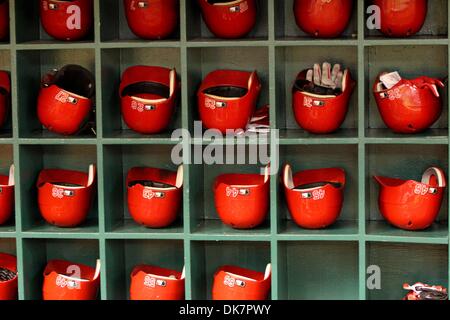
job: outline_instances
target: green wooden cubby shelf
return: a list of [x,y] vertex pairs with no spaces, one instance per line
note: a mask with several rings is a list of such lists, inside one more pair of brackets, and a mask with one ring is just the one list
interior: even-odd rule
[[[16,215],[12,222],[0,228],[0,251],[15,253],[18,258],[20,299],[41,299],[42,270],[48,259],[63,258],[93,265],[96,258],[102,259],[100,299],[128,299],[129,275],[134,264],[145,263],[180,269],[186,264],[186,299],[209,299],[213,271],[221,264],[233,264],[262,270],[269,261],[273,264],[272,299],[400,299],[404,293],[400,286],[405,282],[422,281],[450,286],[448,204],[446,199],[437,223],[428,231],[412,233],[392,228],[381,219],[376,204],[376,187],[371,177],[375,174],[399,174],[418,178],[422,170],[431,165],[440,165],[449,172],[449,132],[448,93],[445,97],[443,116],[433,129],[422,134],[401,136],[390,133],[381,122],[371,92],[371,86],[377,73],[384,69],[401,70],[406,76],[429,75],[446,77],[449,73],[449,6],[446,0],[430,0],[428,18],[420,34],[408,39],[387,39],[365,28],[365,8],[371,1],[356,1],[351,23],[341,38],[329,40],[317,40],[306,37],[295,25],[292,12],[292,0],[259,0],[260,16],[255,30],[245,39],[226,41],[214,39],[203,23],[195,0],[180,0],[180,28],[171,39],[163,41],[143,41],[135,38],[126,25],[121,0],[94,0],[95,25],[86,41],[70,43],[53,41],[43,31],[39,23],[37,1],[10,0],[11,32],[9,42],[0,44],[0,69],[11,71],[12,89],[12,117],[0,134],[0,172],[5,174],[12,161],[16,166]],[[297,228],[289,218],[277,175],[271,178],[271,211],[266,223],[256,230],[235,231],[221,225],[212,205],[211,182],[220,172],[257,172],[258,166],[228,166],[184,165],[185,178],[183,210],[174,226],[163,230],[146,230],[131,221],[124,202],[124,178],[130,166],[147,165],[175,168],[170,161],[170,150],[175,143],[169,133],[153,136],[137,135],[126,128],[120,116],[117,92],[121,71],[133,64],[160,65],[177,68],[182,85],[180,106],[171,129],[182,127],[193,131],[193,123],[197,118],[195,93],[203,76],[217,68],[257,69],[264,85],[260,103],[271,105],[271,127],[280,130],[279,162],[292,164],[295,170],[325,166],[341,166],[346,169],[349,181],[343,213],[336,225],[326,230],[310,231]],[[334,135],[314,136],[299,130],[292,117],[290,89],[296,73],[325,58],[349,67],[358,84],[352,99],[349,114],[341,130]],[[39,125],[34,111],[41,73],[67,63],[78,63],[93,71],[96,79],[96,132],[73,137],[62,137],[50,134]],[[60,229],[44,224],[37,211],[35,183],[39,170],[47,166],[61,166],[86,170],[91,161],[98,165],[98,196],[86,224],[78,228]],[[382,290],[366,290],[366,268],[374,263],[382,268]],[[194,139],[192,145],[206,145],[210,140]],[[232,144],[241,142],[218,141]]]

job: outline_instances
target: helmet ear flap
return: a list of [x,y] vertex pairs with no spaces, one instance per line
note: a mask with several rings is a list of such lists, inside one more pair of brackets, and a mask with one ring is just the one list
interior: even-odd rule
[[436,181],[437,186],[442,188],[446,186],[446,181],[444,172],[439,168],[433,167],[431,167],[424,172],[421,182],[424,184],[430,185],[432,182],[433,176]]

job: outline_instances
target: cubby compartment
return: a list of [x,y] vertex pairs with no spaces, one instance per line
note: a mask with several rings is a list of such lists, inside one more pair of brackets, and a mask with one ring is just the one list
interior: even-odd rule
[[344,193],[344,201],[342,211],[336,223],[324,229],[318,230],[310,230],[301,228],[295,224],[288,209],[284,190],[284,186],[281,182],[278,187],[277,197],[278,197],[277,203],[278,231],[282,236],[346,236],[358,234],[358,203],[359,199],[358,194],[358,149],[357,145],[290,145],[290,146],[280,146],[280,162],[279,166],[280,177],[282,177],[282,170],[287,163],[291,166],[293,174],[305,170],[331,168],[340,168],[345,170],[346,182]]
[[[38,205],[38,191],[36,186],[39,174],[44,169],[61,169],[81,171],[88,173],[90,164],[97,164],[96,145],[21,145],[20,148],[20,184],[17,188],[20,195],[20,204],[22,227],[22,231],[43,234],[98,233],[98,213],[97,188],[94,189],[93,196],[93,201],[86,221],[78,227],[70,228],[59,228],[49,224],[42,218]],[[98,181],[98,172],[95,180]]]
[[[5,138],[12,138],[13,134],[12,129],[13,125],[12,124],[12,115],[11,94],[8,100],[7,108],[6,119],[3,125],[0,126],[0,139]],[[11,76],[10,72],[11,70],[11,52],[8,50],[0,50],[0,71],[4,71],[8,72]]]
[[357,82],[359,69],[358,68],[357,47],[351,46],[335,46],[331,47],[315,46],[288,46],[284,47],[277,47],[275,52],[276,58],[275,72],[276,78],[276,126],[280,131],[280,139],[289,141],[299,139],[347,138],[358,137],[358,88],[356,86],[351,97],[346,118],[340,129],[335,133],[324,135],[316,135],[308,133],[300,127],[295,118],[293,108],[292,93],[292,89],[298,75],[301,71],[313,68],[314,64],[319,63],[321,66],[323,62],[337,63],[341,64],[341,68],[348,68],[354,81]]
[[279,299],[288,300],[357,300],[359,296],[358,255],[358,242],[333,242],[307,241],[305,242],[279,242],[277,255],[278,259],[278,283]]
[[[65,49],[60,50],[25,50],[17,52],[18,109],[19,129],[19,136],[22,138],[65,138],[69,139],[80,138],[95,138],[95,112],[92,112],[90,119],[87,120],[92,128],[86,128],[82,130],[77,134],[72,136],[64,136],[50,132],[40,124],[37,114],[37,103],[40,90],[42,77],[52,70],[61,68],[66,65],[75,64],[82,66],[88,70],[95,76],[95,55],[94,50],[88,49],[73,50]],[[102,88],[96,88],[98,91]]]
[[[428,1],[428,10],[425,22],[421,30],[415,35],[405,39],[420,40],[445,38],[448,34],[448,1],[444,0],[437,0],[433,1]],[[386,37],[379,30],[373,29],[369,29],[365,23],[365,39],[376,40],[381,39]],[[365,22],[370,18],[372,22],[373,10],[368,10],[372,4],[372,0],[364,0]],[[394,42],[398,40],[394,38],[385,38],[390,39]],[[414,59],[407,59],[413,63]]]
[[[42,25],[40,19],[40,1],[19,0],[15,0],[15,13],[16,43],[39,44],[69,43],[71,43],[66,41],[60,41],[53,38],[47,34]],[[88,44],[94,41],[94,28],[95,24],[92,20],[92,25],[89,32],[85,38],[77,42]],[[73,17],[69,16],[67,17],[71,17],[71,22],[73,21]],[[94,1],[92,2],[95,8]]]
[[[14,162],[13,147],[12,145],[0,145],[0,175],[9,176],[11,166]],[[13,213],[13,216],[4,224],[0,226],[0,233],[9,233],[15,231],[15,217]],[[16,193],[17,195],[17,190]]]
[[[183,233],[183,206],[181,205],[177,220],[169,227],[158,229],[151,229],[140,225],[132,219],[128,209],[127,200],[127,188],[126,183],[127,175],[130,169],[136,167],[146,167],[170,170],[176,172],[178,165],[174,164],[172,160],[172,145],[130,145],[103,145],[103,152],[104,180],[104,190],[103,188],[104,199],[105,221],[106,231],[111,232],[131,235],[136,234],[148,235],[152,234],[159,235],[171,235]],[[183,180],[186,182],[188,178],[185,176]]]
[[[294,0],[286,0],[282,1],[274,1],[275,29],[275,35],[277,40],[309,40],[313,41],[316,39],[303,31],[296,23],[294,12]],[[339,39],[347,40],[352,39],[356,39],[358,31],[357,30],[358,25],[357,20],[358,15],[357,12],[357,1],[353,1],[353,7],[351,19],[343,33],[339,37]]]
[[177,271],[182,272],[185,262],[183,241],[169,240],[106,240],[106,278],[107,300],[126,300],[130,298],[130,292],[131,274],[134,268],[139,265],[150,265]]
[[[188,0],[185,2],[186,14],[186,31],[188,40],[195,41],[227,41],[227,40],[216,38],[207,27],[202,17],[202,11],[197,0]],[[237,40],[267,40],[269,31],[268,30],[268,2],[271,0],[256,0],[257,10],[257,17],[256,23],[252,31],[243,38]]]
[[409,291],[403,290],[403,284],[407,283],[410,285],[420,282],[431,285],[440,285],[448,288],[448,245],[414,244],[386,243],[376,242],[371,242],[366,244],[366,252],[367,266],[371,271],[368,275],[367,283],[371,285],[366,290],[366,295],[368,300],[400,300],[404,298]]
[[100,259],[99,248],[99,244],[98,240],[71,239],[39,239],[23,238],[22,243],[23,269],[22,273],[24,288],[24,300],[42,300],[42,289],[44,277],[43,273],[48,262],[52,260],[64,260],[78,264],[83,264],[95,268],[97,259]]
[[369,235],[383,237],[383,239],[389,239],[389,237],[403,237],[407,239],[419,239],[437,242],[448,242],[448,192],[445,192],[443,201],[439,216],[435,224],[427,230],[414,232],[410,231],[405,231],[392,226],[381,216],[378,203],[379,188],[378,184],[373,177],[376,176],[421,181],[424,171],[431,167],[440,167],[448,175],[448,145],[439,145],[425,144],[423,145],[366,145],[366,175],[365,179],[366,183],[366,233]]
[[179,82],[181,79],[180,48],[163,48],[103,49],[102,52],[102,113],[103,137],[110,138],[120,138],[124,139],[135,138],[162,138],[169,139],[171,135],[171,131],[181,127],[181,120],[182,116],[181,105],[181,88],[179,92],[177,104],[175,108],[175,113],[172,117],[169,127],[160,134],[146,135],[140,134],[128,128],[122,117],[120,96],[119,89],[122,75],[127,68],[138,65],[163,67],[177,70]]
[[250,241],[246,242],[224,241],[220,242],[204,241],[195,241],[191,243],[191,269],[190,269],[192,296],[192,300],[202,300],[211,299],[214,274],[219,267],[231,265],[264,273],[268,263],[271,263],[270,246],[270,242],[256,242]]
[[[95,73],[95,59],[94,50],[85,49],[87,50],[42,50],[38,51],[34,50],[18,52],[18,101],[19,131],[19,137],[25,138],[95,138],[95,113],[93,111],[88,121],[88,125],[77,134],[72,136],[64,136],[56,134],[50,132],[41,125],[37,116],[37,100],[41,84],[41,78],[53,69],[62,67],[69,64],[78,64],[90,71],[94,77]],[[95,100],[94,102],[94,111],[95,111]]]
[[[142,39],[135,35],[130,28],[127,21],[124,0],[105,0],[100,2],[101,33],[101,40],[104,42],[146,42],[150,40]],[[164,39],[165,42],[170,42],[179,41],[180,37],[180,25],[179,23],[174,33],[170,35],[167,39]]]
[[230,47],[224,46],[218,47],[188,48],[187,54],[188,72],[187,84],[188,92],[188,119],[189,129],[193,132],[194,121],[199,121],[199,116],[197,100],[197,93],[204,78],[211,72],[218,70],[236,70],[252,72],[256,71],[261,82],[262,87],[258,102],[258,108],[269,104],[270,99],[269,94],[269,72],[268,47],[240,47],[234,46]]
[[[270,150],[268,145],[261,145],[243,144],[217,145],[211,144],[206,146],[196,145],[192,147],[191,158],[191,164],[189,167],[189,184],[190,196],[189,200],[190,224],[191,232],[197,235],[224,236],[231,236],[236,237],[243,236],[270,235],[270,209],[267,213],[267,216],[264,222],[258,227],[251,229],[235,229],[224,224],[220,218],[216,209],[214,191],[214,185],[216,178],[223,174],[263,174],[265,168],[270,161]],[[272,175],[268,179],[276,179],[276,176]],[[232,160],[230,155],[233,155]]]
[[410,79],[414,79],[420,76],[425,76],[442,79],[448,78],[448,53],[447,46],[434,45],[426,46],[401,46],[370,46],[365,48],[365,102],[366,106],[365,119],[365,135],[369,138],[404,138],[417,137],[427,139],[448,138],[448,81],[446,81],[446,87],[439,90],[441,94],[443,110],[441,117],[430,129],[422,133],[414,135],[396,134],[391,131],[382,120],[373,92],[373,87],[378,75],[384,72],[391,72],[398,71],[403,78]]

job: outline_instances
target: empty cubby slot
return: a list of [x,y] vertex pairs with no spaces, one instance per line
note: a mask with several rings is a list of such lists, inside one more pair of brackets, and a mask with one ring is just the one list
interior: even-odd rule
[[278,268],[279,298],[290,300],[357,300],[359,295],[358,286],[359,277],[358,274],[358,243],[354,242],[280,242],[278,245]]
[[[420,182],[423,174],[429,167],[440,167],[448,176],[448,147],[445,145],[368,145],[366,149],[366,209],[367,227],[366,232],[371,235],[378,235],[386,237],[391,236],[416,237],[436,238],[447,239],[448,235],[448,203],[447,192],[444,192],[444,196],[439,215],[435,223],[429,228],[423,231],[405,231],[390,225],[381,215],[378,202],[380,189],[379,184],[375,181],[374,176],[403,179],[401,180],[414,180]],[[402,212],[397,212],[400,216]]]
[[187,53],[188,67],[188,81],[187,86],[189,99],[188,104],[189,108],[188,113],[189,128],[192,133],[194,121],[199,121],[200,119],[198,108],[197,97],[197,93],[204,78],[210,73],[217,70],[235,70],[251,72],[256,71],[262,85],[261,90],[257,104],[258,108],[268,105],[270,100],[269,95],[269,78],[268,49],[264,47],[236,47],[231,47],[189,48]]
[[[144,39],[139,38],[130,28],[127,20],[125,6],[125,1],[117,0],[108,0],[106,1],[101,1],[100,4],[101,32],[101,40],[105,42],[135,41],[149,41]],[[175,30],[166,40],[172,41],[180,39],[179,23]],[[133,19],[142,19],[141,23],[145,24],[145,20],[139,15]]]
[[[40,7],[44,1],[15,0],[16,43],[27,43],[34,44],[63,42],[50,36],[45,30],[40,20]],[[77,14],[77,9],[72,8],[72,15],[67,15],[67,24],[71,24],[78,21],[74,19],[84,19],[80,16],[85,12],[83,10],[79,10],[80,14],[77,18],[73,14]],[[86,43],[94,41],[94,21],[92,21],[91,27],[85,37],[80,41]],[[54,28],[58,29],[58,25],[56,22]]]
[[155,266],[180,272],[182,272],[185,263],[184,254],[183,241],[164,240],[106,240],[106,266],[107,300],[126,300],[130,298],[130,293],[131,273],[136,266],[143,265]]
[[[24,300],[41,300],[44,277],[44,270],[50,260],[63,260],[77,264],[89,265],[92,269],[96,267],[96,262],[100,257],[98,240],[62,239],[24,239],[22,244],[23,260]],[[97,297],[100,298],[100,291]],[[104,281],[104,279],[99,280]]]
[[[5,119],[0,119],[0,138],[12,138],[12,111],[11,98],[11,94],[8,94],[8,99],[7,97],[5,106],[6,114]],[[8,50],[0,50],[0,71],[6,71],[9,75],[10,79],[11,61],[10,63],[11,57],[11,52]],[[5,94],[2,91],[1,94]]]
[[[403,134],[394,134],[386,125],[382,120],[373,92],[373,88],[377,78],[381,73],[398,71],[401,77],[407,79],[414,79],[421,76],[426,76],[441,79],[443,80],[448,77],[448,59],[447,46],[441,46],[380,46],[366,47],[365,52],[366,65],[365,68],[365,103],[367,106],[365,114],[365,120],[366,136],[372,138],[394,137],[399,138],[411,136]],[[445,81],[446,88],[439,88],[442,102],[442,114],[437,122],[433,125],[431,129],[419,134],[413,135],[415,137],[431,138],[438,137],[448,137],[448,81]]]
[[[60,169],[80,171],[85,173],[89,173],[89,165],[97,163],[96,146],[86,145],[22,145],[20,148],[20,166],[22,169],[19,174],[20,178],[20,186],[18,186],[21,196],[21,208],[22,228],[26,231],[35,232],[74,233],[93,233],[98,232],[98,207],[96,182],[94,185],[93,200],[87,218],[83,224],[73,228],[61,228],[48,224],[43,218],[40,212],[38,204],[38,191],[37,184],[39,173],[44,169]],[[98,171],[95,179],[98,181]]]
[[[108,81],[102,81],[102,110],[103,136],[110,138],[135,138],[146,137],[146,135],[139,134],[127,127],[123,119],[121,109],[121,102],[119,88],[124,71],[128,68],[134,66],[147,66],[164,67],[170,69],[176,68],[179,82],[181,80],[180,49],[176,48],[137,48],[133,49],[102,49],[102,78]],[[180,88],[174,114],[171,118],[169,126],[159,134],[153,134],[149,137],[160,137],[169,138],[171,131],[181,127],[181,88]]]
[[[287,0],[283,1],[274,1],[275,11],[275,30],[276,38],[280,40],[284,40],[307,39],[314,40],[315,38],[304,32],[296,23],[294,12],[294,0]],[[339,37],[341,39],[356,39],[357,35],[357,1],[353,1],[353,7],[350,20],[344,31]]]
[[[183,205],[181,202],[177,218],[169,227],[154,229],[147,228],[135,221],[130,214],[127,198],[127,176],[130,169],[137,167],[144,167],[168,170],[177,172],[178,165],[174,164],[171,157],[172,146],[168,145],[105,145],[103,150],[104,156],[103,162],[104,164],[104,195],[106,226],[107,232],[115,232],[131,234],[134,233],[183,233]],[[187,182],[187,177],[184,177],[183,182]]]
[[[198,2],[199,1],[186,1],[186,29],[188,40],[197,41],[216,39],[221,40],[215,37],[213,33],[209,30],[202,17],[202,11]],[[243,38],[249,40],[266,40],[268,37],[268,0],[256,0],[256,5],[257,11],[255,27]]]
[[[427,12],[426,19],[422,28],[418,33],[411,37],[412,39],[423,40],[421,39],[445,38],[448,33],[448,1],[444,0],[436,0],[434,1],[428,1],[428,8]],[[375,29],[368,29],[365,22],[365,39],[377,39],[385,37],[379,30]],[[370,0],[364,0],[364,7],[365,5],[364,12],[372,4]],[[366,20],[370,18],[372,23],[373,12],[371,9],[370,14],[365,13],[365,18]],[[413,59],[409,59],[407,60],[414,61]],[[396,41],[393,38],[392,41]]]
[[293,220],[288,208],[285,193],[285,187],[281,182],[279,185],[277,208],[279,220],[279,232],[282,234],[305,235],[349,235],[358,233],[358,151],[356,145],[304,145],[300,146],[280,146],[280,159],[279,172],[281,178],[283,173],[283,168],[287,163],[291,166],[293,174],[306,170],[334,168],[342,168],[345,172],[345,176],[344,197],[342,210],[336,222],[325,229],[314,230],[310,230],[299,227]]
[[[324,135],[316,135],[308,133],[299,126],[294,114],[292,89],[299,73],[305,70],[313,68],[314,64],[320,64],[322,67],[322,62],[328,62],[332,64],[340,64],[342,69],[346,68],[349,69],[352,79],[357,83],[358,75],[358,60],[356,47],[328,47],[314,46],[300,47],[297,46],[293,47],[280,47],[276,48],[276,99],[276,127],[280,129],[280,138],[323,138]],[[358,125],[358,90],[356,85],[354,89],[348,105],[348,111],[345,120],[337,132],[325,136],[326,137],[356,137]]]
[[[5,176],[10,176],[10,168],[14,161],[13,149],[13,145],[0,145],[0,175]],[[11,218],[7,222],[0,226],[0,232],[15,232],[15,216],[13,211]],[[15,185],[15,191],[17,188]],[[17,190],[16,193],[17,195]]]
[[267,265],[270,261],[270,243],[262,242],[227,242],[229,241],[221,242],[201,241],[203,242],[191,242],[191,279],[192,299],[197,300],[208,300],[212,298],[212,291],[214,275],[218,268],[225,266],[235,266],[264,273]]
[[[70,136],[64,136],[50,132],[42,126],[37,115],[37,105],[41,84],[42,77],[54,69],[59,69],[66,65],[77,64],[90,71],[93,76],[95,75],[95,55],[94,50],[87,49],[75,50],[67,50],[35,50],[19,51],[17,56],[18,103],[19,135],[23,138],[77,138],[81,137],[86,138],[95,138],[95,114],[93,111],[87,120],[89,123],[88,127],[93,126],[93,129],[83,128],[78,134]],[[95,94],[94,96],[94,110],[95,108]],[[101,90],[101,88],[96,88],[96,90]]]
[[[191,160],[189,186],[190,194],[189,205],[191,221],[191,231],[197,233],[215,235],[213,234],[240,235],[244,234],[257,235],[270,234],[270,209],[267,210],[267,215],[263,222],[256,227],[247,225],[242,227],[250,229],[237,229],[225,224],[221,219],[217,210],[215,197],[221,201],[222,209],[222,214],[228,214],[223,199],[236,199],[228,205],[238,212],[241,208],[236,201],[247,201],[233,198],[231,193],[227,196],[222,188],[218,189],[215,195],[215,183],[218,177],[227,174],[244,174],[261,175],[261,179],[247,184],[254,187],[257,183],[262,186],[254,191],[263,194],[262,190],[264,183],[264,169],[270,161],[269,157],[270,153],[269,146],[265,145],[213,145],[206,146],[196,145],[192,147]],[[249,222],[258,223],[264,209],[255,206],[247,211]],[[241,190],[245,190],[244,178],[238,181],[230,180],[220,180],[231,188],[243,185]],[[235,215],[224,217],[228,223],[243,223]],[[204,164],[195,164],[197,160],[202,160]],[[269,176],[268,179],[276,179],[278,176]],[[248,190],[248,196],[253,195],[252,191]],[[268,192],[267,198],[270,204],[270,196]]]
[[380,243],[374,242],[366,245],[366,254],[368,273],[367,286],[367,299],[372,300],[400,300],[404,298],[408,292],[402,288],[404,284],[414,285],[419,282],[430,285],[439,285],[448,288],[448,245],[412,244]]

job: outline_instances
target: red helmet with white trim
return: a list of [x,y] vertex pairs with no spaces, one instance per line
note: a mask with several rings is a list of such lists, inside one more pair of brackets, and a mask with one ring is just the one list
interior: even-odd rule
[[62,260],[52,260],[47,265],[44,271],[43,296],[43,300],[94,300],[97,298],[100,280],[100,260],[97,260],[97,264],[95,269],[89,266]]
[[178,24],[179,12],[179,0],[124,0],[125,11],[128,24],[132,32],[137,36],[144,39],[164,39],[171,35],[175,30]]
[[184,300],[185,294],[185,272],[184,267],[182,272],[167,269],[154,266],[140,265],[134,268],[131,274],[130,296],[130,300]]
[[393,225],[399,228],[407,230],[423,230],[431,226],[439,214],[445,192],[446,184],[445,174],[442,169],[433,167],[425,171],[420,182],[412,180],[403,180],[395,178],[389,178],[376,176],[375,179],[380,185],[379,201],[379,208],[381,213],[386,220]]
[[50,224],[60,227],[74,227],[79,225],[84,222],[89,212],[93,198],[96,170],[95,165],[90,165],[88,174],[83,172],[69,170],[55,169],[46,169],[41,171],[39,175],[37,184],[38,190],[38,204],[42,217]]
[[14,190],[15,186],[14,169],[14,165],[10,166],[9,176],[4,175],[0,175],[0,225],[5,224],[11,217],[14,211]]
[[329,84],[324,81],[325,73],[321,74],[320,66],[317,63],[313,69],[305,70],[299,73],[292,90],[293,104],[293,109],[296,121],[303,129],[311,133],[318,134],[326,134],[334,132],[339,129],[346,117],[348,110],[350,99],[355,86],[355,82],[352,78],[349,69],[346,69],[342,72],[339,65],[335,65],[331,74],[330,64],[324,62],[323,70],[327,72],[327,76],[331,82]]
[[10,100],[10,95],[11,91],[9,74],[8,73],[4,71],[0,71],[0,128],[6,121],[7,117],[9,108]]
[[197,95],[198,97],[198,107],[201,119],[205,128],[218,130],[225,134],[227,129],[235,130],[240,129],[245,129],[251,118],[256,108],[257,102],[261,88],[261,84],[256,71],[250,72],[231,70],[218,70],[208,74],[202,83]]
[[76,65],[67,65],[60,69],[52,71],[43,77],[42,82],[42,87],[38,99],[37,112],[40,122],[50,131],[65,135],[71,135],[77,133],[87,121],[92,110],[95,87],[93,75],[83,67]]
[[320,38],[332,38],[337,37],[343,33],[349,22],[352,16],[353,2],[352,0],[295,0],[294,5],[294,12],[297,25],[307,34]]
[[9,32],[9,22],[10,24],[9,15],[9,5],[8,0],[0,0],[0,40],[4,40],[8,38]]
[[256,0],[235,0],[231,1],[227,0],[198,0],[202,11],[203,18],[208,28],[216,37],[233,39],[237,38],[241,38],[248,34],[252,30],[255,25],[257,16]]
[[15,256],[3,253],[0,253],[0,301],[11,300],[16,300],[18,293],[18,287],[17,264],[17,260]]
[[286,165],[283,172],[283,181],[285,192],[286,201],[292,218],[298,226],[308,229],[320,229],[325,228],[333,224],[338,218],[342,209],[344,197],[344,189],[346,181],[344,170],[336,168],[311,170],[301,171],[294,175],[290,165]]
[[422,132],[430,127],[440,118],[442,111],[442,100],[438,91],[438,87],[444,88],[444,85],[441,80],[422,76],[413,80],[402,79],[391,88],[386,88],[380,79],[383,74],[377,77],[373,89],[374,95],[382,118],[386,125],[395,132],[400,133],[417,133]]
[[176,172],[161,169],[151,168],[133,168],[128,172],[127,179],[128,201],[128,208],[133,219],[138,223],[151,228],[163,228],[172,224],[176,219],[179,211],[182,205],[183,167],[181,164]]
[[180,86],[175,69],[151,66],[134,66],[125,70],[122,76],[120,87],[121,107],[123,118],[129,128],[139,133],[146,134],[150,134],[159,133],[167,128],[175,111]]
[[93,23],[93,0],[40,0],[40,14],[42,25],[47,34],[58,40],[69,40],[67,41],[79,40],[85,37],[90,30]]
[[269,168],[267,167],[264,175],[254,174],[224,174],[216,178],[214,185],[214,192],[215,206],[219,216],[223,223],[237,229],[250,229],[259,226],[266,218],[269,207]]
[[428,4],[427,0],[404,0],[400,1],[396,0],[374,0],[373,4],[380,8],[380,12],[381,32],[385,35],[391,37],[404,37],[413,35],[420,31],[426,19],[427,13],[427,8]]
[[271,264],[267,264],[265,273],[242,268],[235,266],[225,266],[221,267],[215,272],[212,291],[212,300],[266,300],[269,296],[271,284]]

